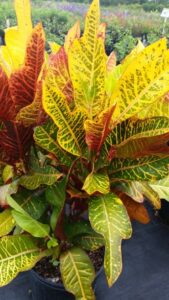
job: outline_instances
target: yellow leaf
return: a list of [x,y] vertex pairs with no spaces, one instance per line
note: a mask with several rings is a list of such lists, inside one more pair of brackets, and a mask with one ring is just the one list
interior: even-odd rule
[[169,77],[169,61],[168,54],[166,50],[166,39],[162,39],[146,48],[137,56],[127,68],[123,74],[118,82],[114,91],[112,95],[112,102],[117,103],[117,108],[115,112],[114,117],[117,123],[127,119],[136,114],[143,109],[164,95],[168,91]]
[[69,29],[67,36],[66,34],[64,46],[66,53],[68,53],[68,51],[70,48],[74,40],[80,38],[80,23],[78,20],[71,29],[70,27],[70,31]]
[[102,38],[98,38],[99,28],[100,13],[99,4],[99,0],[94,0],[92,3],[86,18],[84,34],[82,38],[78,40],[76,39],[71,47],[68,55],[69,61],[69,65],[70,73],[74,89],[74,94],[76,107],[88,114],[89,119],[93,119],[97,115],[104,109],[106,104],[105,97],[105,84],[106,66],[106,62],[104,46],[104,42]]
[[55,42],[49,42],[49,44],[52,54],[55,54],[60,50],[61,46]]

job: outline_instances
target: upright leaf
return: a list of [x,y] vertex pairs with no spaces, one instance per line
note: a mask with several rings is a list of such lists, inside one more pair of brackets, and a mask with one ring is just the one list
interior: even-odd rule
[[72,45],[73,41],[76,39],[80,38],[80,23],[78,20],[70,29],[68,32],[68,33],[65,38],[65,39],[64,47],[66,52],[67,54],[69,50]]
[[131,225],[126,210],[121,201],[118,197],[110,193],[110,194],[98,196],[91,199],[89,203],[89,218],[92,226],[94,230],[103,236],[105,241],[105,249],[104,266],[107,279],[109,286],[112,286],[119,276],[121,272],[122,267],[121,248],[121,243],[122,239],[126,239],[130,238],[132,229],[131,230]]
[[100,13],[99,6],[99,0],[94,0],[92,3],[87,15],[85,25],[85,29],[83,37],[74,41],[68,55],[69,59],[69,68],[72,81],[74,89],[74,94],[76,107],[86,112],[91,120],[94,117],[105,108],[107,108],[105,104],[105,84],[106,66],[106,62],[104,46],[104,42],[102,38],[98,38],[99,28]]
[[68,291],[74,294],[77,300],[83,299],[88,300],[95,300],[95,297],[91,286],[95,276],[94,268],[89,258],[85,252],[79,248],[73,248],[61,254],[60,261],[60,266],[62,279],[65,287]]
[[165,94],[168,90],[169,73],[168,68],[169,65],[168,52],[166,48],[166,41],[167,40],[163,39],[145,48],[134,60],[132,64],[126,70],[123,75],[118,82],[114,91],[112,95],[112,102],[118,103],[115,115],[116,122],[118,123],[134,115],[152,103]]
[[66,53],[64,47],[61,47],[56,54],[53,54],[49,56],[49,71],[48,69],[49,75],[47,76],[50,76],[50,73],[51,71],[54,77],[55,86],[64,94],[69,104],[73,99],[73,89],[71,80],[68,67],[68,58]]
[[14,102],[13,102],[10,90],[9,84],[9,80],[7,76],[4,71],[0,68],[0,119],[3,120],[12,120],[15,116],[15,109]]
[[36,91],[37,83],[38,78],[41,71],[44,60],[45,39],[43,29],[40,23],[34,29],[30,38],[28,45],[27,45],[25,62],[24,66],[12,74],[10,80],[10,86],[12,97],[16,107],[17,112],[23,107],[32,103],[34,99]]
[[72,154],[78,156],[82,155],[82,150],[84,147],[84,128],[83,130],[84,115],[80,111],[76,111],[72,113],[67,105],[65,97],[57,90],[54,84],[53,80],[50,79],[44,86],[44,90],[43,105],[45,110],[53,120],[56,125],[57,125],[59,129],[57,135],[57,139],[59,144],[63,149]]

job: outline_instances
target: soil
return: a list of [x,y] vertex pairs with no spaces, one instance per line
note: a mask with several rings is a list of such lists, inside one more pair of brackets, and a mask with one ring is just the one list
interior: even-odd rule
[[[45,258],[38,262],[34,268],[34,270],[37,274],[53,283],[62,283],[61,275],[59,265],[58,266],[54,266],[52,263],[50,258]],[[94,266],[96,273],[99,271],[103,263],[104,253],[104,249],[103,247],[95,251],[87,252]]]

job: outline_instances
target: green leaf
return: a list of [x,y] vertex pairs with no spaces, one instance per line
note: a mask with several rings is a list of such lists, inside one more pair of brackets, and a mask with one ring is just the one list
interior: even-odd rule
[[150,185],[150,186],[153,190],[154,191],[158,194],[161,199],[165,199],[165,200],[169,201],[169,176],[167,176],[167,177],[163,179],[158,181],[151,184]]
[[100,235],[94,231],[92,232],[94,233],[81,235],[75,237],[72,242],[73,242],[73,244],[82,248],[85,250],[90,251],[94,251],[98,249],[103,246],[104,246],[105,242],[104,243],[104,238]]
[[12,209],[8,209],[4,210],[4,211],[0,213],[0,237],[4,236],[10,233],[14,227],[15,225],[15,221],[12,215],[11,210]]
[[11,183],[0,186],[0,205],[3,206],[7,204],[7,196],[10,195],[17,193],[18,189],[19,182],[20,181],[16,180],[12,182]]
[[146,157],[135,159],[123,159],[117,158],[113,159],[111,163],[109,168],[110,172],[109,174],[111,180],[115,181],[118,179],[130,181],[134,180],[139,181],[154,181],[162,178],[168,175],[169,156],[164,157],[154,156],[146,156]]
[[32,218],[37,220],[42,216],[46,209],[47,205],[45,197],[45,193],[43,190],[39,191],[34,191],[34,192],[24,189],[20,190],[19,189],[18,193],[13,196],[13,199],[29,214]]
[[63,209],[65,201],[66,195],[66,189],[67,179],[66,177],[64,178],[51,187],[48,187],[46,191],[46,198],[48,202],[54,206],[54,209],[52,213],[51,220],[51,226],[53,230],[55,229],[59,216]]
[[38,188],[41,185],[53,185],[62,175],[62,174],[58,172],[55,168],[50,166],[46,166],[45,168],[40,168],[35,172],[33,172],[29,175],[25,175],[21,177],[20,176],[19,184],[30,190],[34,190]]
[[35,128],[34,133],[34,139],[36,143],[37,144],[44,149],[50,153],[53,153],[60,162],[67,165],[68,166],[70,166],[72,162],[71,156],[62,149],[59,145],[57,141],[57,135],[58,129],[56,125],[51,121],[47,121],[43,126],[39,126]]
[[90,234],[90,235],[93,234],[93,230],[89,222],[85,220],[80,220],[72,222],[65,220],[64,227],[64,231],[68,239],[71,241],[77,236],[81,235]]
[[49,237],[50,228],[49,225],[45,224],[43,224],[34,219],[17,203],[12,197],[8,196],[8,204],[14,209],[12,212],[12,214],[17,224],[24,230],[30,233],[32,236],[37,237]]
[[0,239],[0,285],[1,287],[7,284],[16,277],[18,273],[32,269],[37,262],[42,258],[47,255],[48,255],[47,251],[45,251],[37,247],[35,240],[31,237],[27,235],[21,235],[17,236],[10,236],[4,237]]
[[95,276],[94,268],[89,258],[85,252],[81,249],[77,248],[73,248],[61,254],[60,259],[60,266],[61,274],[64,285],[66,289],[67,290],[75,295],[76,299],[77,300],[83,300],[81,299],[90,300],[95,300],[95,297],[91,286]]
[[105,194],[109,193],[110,189],[110,184],[108,175],[103,173],[93,173],[93,172],[89,174],[85,180],[84,184],[82,188],[84,190],[90,195],[94,194],[95,192],[99,192],[103,194]]
[[119,276],[121,272],[122,268],[121,247],[121,243],[122,239],[127,239],[131,237],[131,231],[132,233],[131,224],[128,215],[124,206],[122,202],[116,195],[109,193],[110,194],[93,197],[89,203],[89,218],[92,226],[95,231],[103,236],[105,241],[105,249],[104,266],[107,279],[109,287],[112,286]]

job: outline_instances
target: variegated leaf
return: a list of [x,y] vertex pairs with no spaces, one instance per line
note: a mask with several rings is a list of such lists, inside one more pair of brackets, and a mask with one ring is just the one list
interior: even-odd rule
[[5,209],[4,211],[0,213],[0,237],[7,235],[11,232],[15,225],[15,221],[11,213],[11,209]]
[[110,184],[108,175],[105,173],[95,173],[91,172],[87,177],[84,182],[84,184],[82,188],[84,190],[90,195],[95,194],[93,193],[98,192],[102,194],[106,194],[109,193],[110,189]]
[[93,293],[92,288],[91,286],[95,276],[94,268],[89,258],[85,252],[82,249],[78,248],[72,248],[61,254],[60,259],[60,267],[62,279],[65,287],[68,291],[74,294],[77,300],[85,299],[86,300],[95,300],[94,291]]
[[161,40],[151,45],[146,48],[135,58],[130,66],[126,70],[123,75],[118,82],[114,91],[112,95],[112,103],[117,103],[117,107],[114,118],[115,118],[117,123],[121,121],[125,120],[132,116],[136,114],[143,109],[148,105],[154,102],[168,91],[169,75],[168,66],[169,68],[169,63],[168,52],[166,48],[166,39],[161,39]]
[[45,39],[43,29],[41,24],[38,24],[34,29],[32,33],[31,37],[27,46],[25,62],[24,66],[12,74],[10,78],[10,88],[13,100],[16,106],[17,112],[22,108],[27,105],[31,104],[34,99],[36,91],[37,83],[38,78],[41,71],[44,60]]
[[168,175],[169,156],[162,157],[156,156],[148,156],[143,158],[135,159],[120,159],[116,158],[112,160],[109,170],[110,170],[110,176],[111,180],[116,181],[116,180],[129,181],[137,180],[140,181],[154,181],[162,178]]
[[37,144],[42,148],[49,152],[49,153],[53,153],[60,162],[67,165],[68,166],[70,166],[72,162],[71,156],[62,149],[59,145],[57,141],[57,133],[58,129],[54,122],[51,122],[49,119],[44,125],[36,127],[34,131],[34,139]]
[[99,28],[100,13],[99,6],[99,0],[94,0],[91,5],[86,17],[85,28],[84,34],[82,38],[78,40],[76,39],[71,47],[68,55],[69,61],[69,68],[72,81],[74,89],[74,94],[76,107],[88,114],[89,119],[91,119],[108,107],[106,107],[105,90],[106,63],[106,61],[104,46],[104,42],[102,38],[98,38]]
[[100,235],[97,233],[93,231],[93,233],[89,234],[85,234],[77,236],[73,239],[73,244],[77,245],[76,246],[80,247],[85,250],[90,251],[94,251],[104,246],[104,238]]
[[14,119],[16,113],[14,103],[11,95],[9,83],[9,80],[7,76],[0,66],[0,119],[3,120],[10,120]]
[[45,168],[40,168],[35,171],[33,171],[28,175],[24,175],[20,177],[19,182],[20,185],[30,190],[34,190],[38,188],[41,185],[53,185],[60,177],[61,179],[62,174],[58,172],[55,168],[50,166],[46,166]]
[[109,287],[112,286],[119,276],[121,272],[122,268],[121,247],[121,243],[122,239],[126,239],[130,238],[132,230],[128,215],[124,206],[120,199],[115,195],[110,193],[110,194],[98,196],[91,199],[89,203],[89,218],[92,226],[94,230],[103,236],[105,241],[105,249],[104,266],[107,279]]
[[50,76],[50,72],[52,72],[51,76],[53,76],[55,87],[59,90],[64,94],[69,104],[73,99],[74,95],[73,94],[73,89],[71,80],[68,67],[68,58],[66,53],[64,47],[61,47],[57,53],[49,56],[49,68],[48,72],[49,72],[48,76]]
[[32,269],[37,262],[42,258],[47,255],[47,251],[45,251],[37,246],[35,240],[31,237],[27,235],[17,235],[13,236],[10,236],[4,237],[0,239],[0,285],[1,287],[8,284],[11,281],[18,275],[18,273]]
[[68,52],[70,48],[71,47],[74,40],[80,38],[80,23],[78,20],[73,26],[68,32],[68,33],[65,38],[65,40],[64,47],[67,54],[68,54]]
[[56,88],[53,80],[48,78],[49,79],[44,86],[43,106],[47,114],[52,118],[54,122],[59,128],[57,135],[57,139],[59,144],[63,149],[72,154],[78,156],[82,155],[82,150],[84,147],[84,128],[83,130],[84,115],[79,111],[71,112],[66,102],[65,98],[61,92]]
[[37,85],[37,87],[35,97],[32,103],[22,108],[17,115],[16,119],[19,121],[21,121],[24,125],[26,127],[34,125],[38,125],[42,124],[45,120],[46,119],[46,115],[42,107],[42,81],[40,81]]

